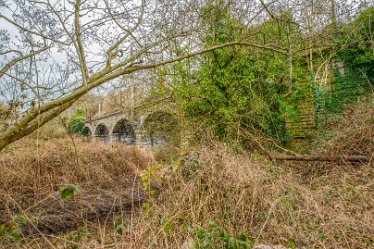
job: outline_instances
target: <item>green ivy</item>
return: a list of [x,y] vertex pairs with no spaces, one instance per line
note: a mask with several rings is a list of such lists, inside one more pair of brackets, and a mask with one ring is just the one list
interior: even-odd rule
[[[187,100],[183,108],[186,115],[191,119],[211,127],[218,138],[227,142],[246,141],[241,135],[241,130],[257,129],[281,141],[285,141],[288,139],[285,127],[286,117],[290,116],[289,111],[296,112],[298,103],[303,99],[299,97],[304,95],[307,90],[303,85],[298,83],[304,80],[306,74],[295,58],[293,85],[292,94],[287,96],[289,89],[288,75],[289,65],[285,56],[269,50],[263,50],[237,46],[225,48],[208,53],[203,56],[198,70],[194,74],[192,83],[180,83],[176,88],[180,97]],[[224,4],[217,3],[206,6],[203,10],[204,21],[207,31],[203,41],[207,47],[243,39],[245,27],[232,18],[229,11],[221,8]],[[258,28],[269,30],[270,35],[266,39],[278,39],[278,32],[274,23],[270,21],[252,28],[254,34]],[[255,37],[252,39],[259,39],[262,37]],[[283,42],[286,38],[282,36]]]
[[361,13],[354,21],[342,28],[342,32],[338,38],[338,45],[340,48],[337,54],[337,61],[341,62],[342,66],[335,65],[335,78],[332,90],[326,89],[319,89],[315,84],[312,84],[316,109],[320,113],[337,113],[350,104],[354,103],[364,95],[368,93],[373,93],[374,85],[374,47],[371,35],[374,31],[374,8],[370,8]]
[[86,114],[84,110],[82,109],[77,109],[70,119],[69,128],[70,133],[83,134],[84,127],[84,123],[86,119]]

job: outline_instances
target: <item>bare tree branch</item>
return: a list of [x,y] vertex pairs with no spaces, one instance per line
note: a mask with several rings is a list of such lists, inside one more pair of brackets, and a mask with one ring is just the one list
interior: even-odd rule
[[78,54],[80,62],[81,72],[82,70],[82,76],[84,84],[86,83],[89,77],[89,76],[84,49],[83,43],[81,37],[80,20],[80,16],[81,0],[77,0],[75,6],[75,14],[74,12],[75,18],[75,23],[74,21],[75,29],[75,34],[77,41],[78,50]]
[[48,47],[44,47],[40,49],[26,55],[21,56],[14,59],[7,63],[0,71],[0,78],[4,76],[4,74],[16,64],[21,61],[28,59],[42,52],[43,52],[50,48]]

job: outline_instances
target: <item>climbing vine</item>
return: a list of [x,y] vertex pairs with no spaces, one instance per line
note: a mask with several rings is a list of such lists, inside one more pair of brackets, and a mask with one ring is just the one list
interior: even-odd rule
[[69,130],[71,133],[82,134],[83,134],[84,127],[84,123],[86,119],[86,114],[84,110],[82,109],[77,109],[70,119],[69,126]]

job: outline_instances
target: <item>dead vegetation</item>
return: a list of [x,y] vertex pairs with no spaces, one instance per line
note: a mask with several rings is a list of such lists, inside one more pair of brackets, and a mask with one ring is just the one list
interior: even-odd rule
[[[367,102],[359,102],[343,112],[339,119],[332,121],[325,127],[319,131],[320,133],[308,147],[306,154],[311,154],[330,159],[337,159],[323,162],[293,162],[289,161],[285,162],[285,166],[290,167],[306,181],[310,179],[309,175],[323,176],[333,174],[337,167],[349,168],[356,167],[359,171],[362,165],[370,165],[373,171],[374,155],[374,114],[373,103],[369,101]],[[372,174],[362,175],[365,179]],[[348,158],[358,160],[345,160]]]
[[[212,223],[224,228],[232,237],[244,232],[255,244],[282,245],[289,248],[372,248],[374,244],[374,174],[372,161],[352,164],[343,161],[331,162],[286,162],[268,160],[258,154],[234,153],[229,147],[214,141],[192,148],[187,156],[166,164],[155,164],[151,157],[127,147],[77,142],[78,162],[72,144],[64,140],[44,142],[39,148],[30,140],[25,140],[2,153],[0,161],[1,214],[7,225],[13,228],[20,218],[28,218],[24,231],[28,236],[15,243],[8,239],[8,248],[191,248],[191,243],[200,241],[197,230],[209,231]],[[364,114],[359,118],[354,118],[355,113],[360,113],[359,108],[340,123],[336,123],[332,131],[333,137],[327,141],[325,146],[317,147],[314,152],[326,155],[370,155],[374,149],[372,137],[373,120],[371,115]],[[56,193],[59,187],[76,183],[83,191],[72,199],[60,199]],[[79,229],[64,235],[50,235],[60,231],[67,231]],[[145,201],[140,209],[132,204],[138,201]],[[30,237],[30,233],[40,237]],[[142,188],[146,188],[147,196]]]
[[[133,148],[117,145],[110,146],[99,144],[82,142],[77,139],[74,146],[70,140],[58,140],[42,142],[37,146],[34,140],[23,140],[1,153],[0,162],[0,218],[5,227],[17,233],[21,236],[53,234],[74,230],[90,221],[94,221],[117,211],[129,209],[146,199],[146,194],[142,188],[139,178],[139,172],[153,164],[153,158]],[[63,189],[73,188],[73,192],[74,198],[66,198],[61,194]]]
[[[322,169],[308,170],[311,165],[305,165],[303,174],[297,169],[263,159],[257,156],[238,155],[222,144],[214,143],[194,150],[182,160],[165,167],[153,167],[145,181],[157,187],[158,191],[148,198],[143,208],[127,211],[124,207],[117,209],[116,203],[120,200],[120,193],[110,189],[110,184],[100,190],[94,185],[84,185],[87,191],[71,203],[65,201],[59,204],[74,210],[60,217],[63,223],[71,221],[71,213],[77,213],[78,209],[74,209],[75,205],[87,210],[85,204],[95,208],[96,216],[91,219],[74,219],[80,223],[81,230],[58,237],[42,237],[32,241],[32,247],[43,247],[58,248],[182,248],[187,242],[198,239],[194,232],[198,229],[210,229],[208,224],[213,221],[233,235],[243,232],[261,244],[281,245],[291,248],[369,248],[373,245],[374,201],[374,178],[372,165],[362,163],[359,167],[341,166],[330,167],[328,173]],[[110,217],[117,217],[109,221],[105,218],[101,223],[90,223],[89,220],[99,220],[100,204],[111,202],[113,208]],[[31,210],[48,210],[48,201],[45,204]],[[83,231],[90,231],[78,238],[74,237]],[[106,197],[109,190],[116,200]],[[103,201],[97,199],[89,199],[99,194]],[[23,244],[13,244],[16,249]],[[51,231],[43,230],[44,236]],[[116,184],[115,189],[123,187]],[[31,243],[29,237],[26,242]]]
[[158,199],[152,203],[146,217],[143,221],[149,229],[141,230],[143,241],[138,241],[144,248],[153,243],[155,248],[181,248],[184,242],[194,235],[187,232],[188,227],[207,229],[209,222],[213,221],[225,228],[233,235],[243,231],[258,243],[273,244],[281,244],[288,247],[304,248],[368,248],[373,245],[374,203],[374,187],[372,167],[368,164],[355,168],[347,166],[332,168],[328,174],[310,171],[302,177],[291,167],[254,158],[250,159],[246,156],[233,154],[229,149],[218,143],[209,147],[200,148],[181,164],[163,184]]
[[[324,150],[330,154],[343,155],[359,155],[373,157],[374,139],[374,101],[369,101],[367,102],[360,102],[345,111],[342,118],[335,122],[329,123],[329,128],[333,133]],[[374,98],[374,95],[370,96]]]

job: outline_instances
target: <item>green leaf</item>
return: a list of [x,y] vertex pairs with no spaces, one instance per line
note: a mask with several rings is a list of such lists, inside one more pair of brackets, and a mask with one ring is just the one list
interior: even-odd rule
[[62,199],[70,199],[74,198],[75,195],[81,192],[80,188],[78,186],[71,184],[65,186],[60,188],[59,191],[60,195]]
[[60,159],[57,159],[53,161],[53,165],[57,166],[61,166],[62,162]]
[[116,226],[116,231],[119,235],[123,235],[124,229],[125,231],[125,226],[123,224],[119,224],[121,225]]

